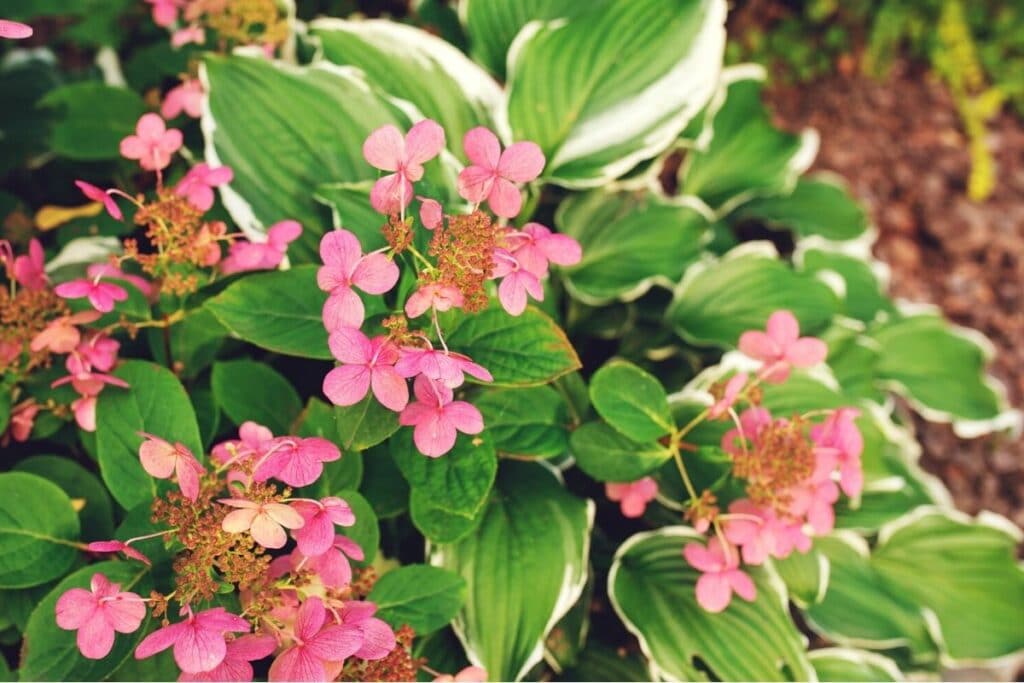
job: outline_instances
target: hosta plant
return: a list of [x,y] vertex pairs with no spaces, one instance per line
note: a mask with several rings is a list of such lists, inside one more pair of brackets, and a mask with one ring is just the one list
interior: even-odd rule
[[[759,100],[763,71],[751,65],[723,69],[725,0],[638,0],[503,2],[420,3],[406,22],[306,15],[306,8],[272,0],[151,0],[111,10],[67,3],[81,23],[57,26],[54,47],[100,45],[96,71],[63,75],[46,53],[5,45],[1,87],[45,117],[1,115],[0,165],[21,195],[0,195],[10,229],[0,247],[0,433],[0,634],[11,676],[26,680],[649,680],[899,680],[982,666],[989,676],[1009,675],[1023,647],[1024,574],[1016,560],[1021,531],[1000,516],[959,514],[941,482],[921,470],[909,412],[950,424],[965,439],[990,432],[1019,433],[1021,418],[985,371],[990,344],[931,310],[888,297],[885,266],[869,257],[873,231],[863,211],[835,178],[803,174],[815,157],[817,134],[778,131]],[[106,25],[122,12],[148,44],[127,44]],[[4,16],[31,24],[43,10],[18,2]],[[12,39],[26,32],[9,21],[0,27]],[[22,229],[31,207],[38,232]]]

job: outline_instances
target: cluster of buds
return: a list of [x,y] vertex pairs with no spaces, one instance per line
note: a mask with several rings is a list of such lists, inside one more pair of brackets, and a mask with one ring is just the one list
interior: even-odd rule
[[[547,276],[549,264],[572,265],[582,257],[579,244],[567,236],[555,234],[538,223],[528,223],[521,231],[503,222],[519,214],[522,202],[518,184],[538,178],[545,162],[542,151],[532,142],[518,142],[503,151],[495,134],[482,127],[467,132],[463,147],[472,164],[459,173],[459,193],[471,206],[467,214],[447,215],[437,200],[418,197],[420,227],[432,233],[426,256],[415,248],[415,218],[405,213],[416,195],[414,183],[423,177],[425,165],[445,148],[445,133],[439,124],[428,119],[415,124],[404,137],[395,126],[384,126],[371,133],[363,145],[364,158],[373,166],[387,173],[374,184],[370,197],[372,206],[387,217],[383,230],[389,246],[365,255],[355,234],[341,229],[326,233],[319,249],[324,264],[318,272],[318,285],[329,294],[322,313],[332,354],[341,364],[326,375],[323,390],[334,405],[349,406],[362,401],[369,392],[385,407],[398,413],[401,425],[414,427],[414,442],[421,453],[434,458],[451,451],[459,432],[472,435],[483,431],[482,414],[470,403],[455,399],[455,392],[463,383],[467,374],[481,381],[492,381],[491,373],[468,357],[448,349],[437,314],[455,309],[476,312],[487,305],[486,281],[500,279],[497,297],[508,314],[518,316],[525,310],[528,294],[539,301],[544,295],[541,279]],[[366,325],[364,305],[356,289],[375,296],[390,292],[401,278],[396,255],[410,253],[409,265],[416,271],[417,287],[400,306],[404,315],[391,317],[382,322],[383,333],[370,337],[362,328]],[[410,322],[429,314],[429,322],[419,329],[409,329]],[[494,216],[479,207],[486,200]],[[410,402],[409,379],[415,401]]]
[[[237,46],[250,45],[260,45],[267,55],[272,55],[278,46],[285,42],[289,34],[288,17],[276,0],[145,0],[151,7],[153,22],[171,31],[171,45],[177,48],[190,44],[205,45],[210,37],[222,52]],[[208,29],[213,35],[208,37]]]

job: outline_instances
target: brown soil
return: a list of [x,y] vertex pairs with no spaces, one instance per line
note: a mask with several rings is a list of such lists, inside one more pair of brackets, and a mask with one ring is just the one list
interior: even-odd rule
[[[874,254],[892,266],[891,294],[911,301],[937,303],[952,321],[983,331],[998,348],[990,372],[1007,386],[1011,402],[1019,408],[1024,400],[1024,124],[1008,112],[991,123],[989,144],[998,161],[998,184],[993,196],[981,203],[970,202],[964,194],[970,167],[966,140],[952,102],[944,87],[926,72],[898,63],[884,82],[860,75],[833,75],[815,83],[792,87],[777,87],[767,94],[781,125],[793,131],[810,125],[821,132],[821,149],[814,168],[836,172],[846,178],[853,192],[867,207],[880,235]],[[986,508],[1005,515],[1024,527],[1024,444],[1000,434],[966,441],[956,437],[949,427],[914,419],[924,451],[923,466],[946,481],[958,507],[972,514]]]

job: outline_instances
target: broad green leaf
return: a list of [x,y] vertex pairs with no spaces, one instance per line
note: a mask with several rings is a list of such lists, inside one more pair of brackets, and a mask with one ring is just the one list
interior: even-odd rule
[[493,127],[494,112],[503,105],[502,88],[482,69],[469,59],[455,46],[419,28],[386,20],[355,21],[335,19],[318,19],[309,26],[319,39],[325,59],[340,65],[351,65],[363,70],[369,81],[378,84],[391,95],[412,102],[423,115],[436,121],[445,129],[448,145],[462,160],[462,139],[467,131],[476,126]]
[[[609,595],[615,610],[631,632],[638,637],[656,675],[676,680],[702,680],[705,668],[716,680],[742,680],[775,681],[812,679],[813,672],[805,654],[803,639],[785,608],[785,588],[769,568],[746,568],[757,588],[757,597],[752,603],[735,596],[723,613],[711,614],[698,605],[695,596],[695,585],[700,574],[686,562],[681,552],[688,542],[704,542],[704,538],[687,527],[665,527],[656,531],[634,535],[618,549],[608,578]],[[699,670],[693,663],[698,658],[702,665]]]
[[829,582],[829,562],[827,557],[816,549],[812,549],[806,553],[794,552],[784,559],[773,559],[773,565],[786,586],[792,600],[800,605],[812,604],[820,601],[824,598]]
[[790,310],[799,319],[801,334],[813,334],[823,328],[838,308],[838,298],[828,286],[811,275],[795,271],[779,258],[771,246],[762,242],[749,242],[732,250],[719,260],[708,260],[691,266],[675,294],[675,299],[666,314],[667,319],[680,336],[691,343],[704,345],[735,346],[742,332],[753,329],[763,329],[769,316],[778,309]]
[[544,178],[567,187],[596,187],[622,175],[638,163],[665,150],[714,94],[724,48],[725,0],[693,0],[684,4],[673,0],[615,0],[598,11],[581,14],[564,21],[530,24],[519,33],[508,54],[508,120],[514,140],[534,140],[548,157]]
[[353,183],[331,183],[317,186],[314,198],[331,210],[333,227],[347,229],[357,236],[365,253],[388,245],[381,229],[387,220],[371,206],[369,196],[373,183],[368,181]]
[[497,386],[532,386],[547,383],[581,367],[580,360],[564,332],[552,319],[535,307],[529,305],[521,316],[510,316],[499,306],[493,306],[477,314],[466,314],[459,317],[453,329],[447,333],[447,345],[454,350],[467,355],[490,371]]
[[825,648],[810,652],[808,656],[819,680],[824,683],[835,682],[853,682],[876,683],[882,681],[904,681],[903,674],[892,660],[876,653],[850,648]]
[[138,449],[144,439],[138,432],[146,432],[172,443],[181,442],[198,458],[202,458],[204,452],[194,412],[188,396],[178,379],[167,369],[145,361],[125,360],[120,363],[114,374],[131,385],[127,390],[109,387],[100,394],[97,405],[97,450],[101,476],[116,501],[125,509],[131,509],[144,502],[152,501],[157,492],[157,482],[145,472],[140,462]]
[[34,474],[19,472],[0,473],[0,588],[24,588],[38,585],[62,576],[77,558],[78,552],[76,547],[80,531],[79,520],[66,493],[54,483]]
[[449,513],[474,518],[487,499],[493,485],[498,465],[498,461],[493,441],[486,432],[476,437],[461,435],[452,450],[439,458],[430,458],[420,453],[413,443],[412,430],[406,429],[389,441],[391,456],[414,492],[433,501],[433,507]]
[[127,88],[110,86],[102,83],[88,81],[63,86],[51,91],[39,102],[39,106],[58,110],[50,141],[51,148],[57,155],[78,161],[93,161],[119,158],[119,142],[126,136],[134,134],[137,121],[146,110],[145,104],[137,93]]
[[638,444],[603,422],[596,421],[583,424],[571,433],[570,440],[570,450],[578,467],[591,477],[601,482],[629,482],[639,479],[655,470],[672,457],[669,449],[654,441]]
[[593,504],[566,492],[554,474],[539,464],[507,460],[502,463],[494,494],[477,529],[456,544],[430,546],[429,563],[455,571],[465,579],[469,588],[467,602],[452,624],[472,663],[484,667],[494,680],[520,680],[542,659],[543,643],[549,631],[578,599],[586,582],[590,535],[593,519]]
[[269,365],[249,360],[220,361],[213,365],[211,384],[217,404],[234,424],[239,425],[247,421],[253,421],[267,427],[276,435],[284,435],[289,433],[293,422],[302,410],[302,404],[298,394],[285,377]]
[[579,660],[575,666],[565,671],[555,680],[568,681],[633,681],[641,683],[655,680],[645,659],[636,653],[628,653],[622,648],[615,648],[598,645],[592,641],[580,654]]
[[567,448],[568,409],[562,394],[548,386],[511,389],[486,389],[475,397],[473,403],[481,411],[488,432],[493,438],[498,451],[504,453],[540,457],[551,457],[564,453]]
[[343,449],[364,450],[384,441],[399,429],[398,414],[386,408],[377,401],[372,392],[368,392],[367,396],[357,404],[345,407],[335,407],[338,436]]
[[405,512],[409,507],[410,488],[391,456],[387,445],[381,445],[367,450],[362,455],[364,468],[360,490],[370,503],[379,518],[388,519]]
[[98,660],[88,659],[81,655],[76,644],[76,632],[59,628],[55,620],[55,608],[59,597],[72,588],[88,588],[93,574],[101,573],[113,583],[119,584],[122,591],[134,592],[145,597],[152,588],[147,576],[149,568],[137,562],[107,561],[83,567],[63,580],[41,601],[31,615],[26,629],[20,673],[21,681],[47,681],[64,680],[99,681],[106,680],[129,656],[146,631],[148,616],[138,630],[131,634],[116,634],[113,648],[107,656]]
[[450,571],[427,565],[408,565],[388,572],[379,578],[367,598],[378,606],[376,616],[386,621],[395,629],[406,623],[414,629],[418,637],[426,635],[445,626],[464,605],[466,593],[466,580]]
[[546,661],[557,673],[569,667],[575,666],[579,660],[579,654],[585,646],[590,626],[590,613],[593,605],[594,575],[592,569],[588,574],[587,581],[581,596],[551,630],[545,640],[544,649]]
[[563,269],[566,285],[573,297],[588,304],[597,305],[619,299],[632,300],[643,294],[654,284],[671,288],[680,280],[687,266],[697,258],[710,237],[706,207],[691,199],[661,199],[650,193],[612,193],[600,190],[571,196],[561,204],[556,215],[556,223],[561,231],[575,238],[582,245],[582,259],[578,264]]
[[81,527],[83,540],[90,541],[111,539],[114,530],[113,521],[113,506],[110,496],[105,488],[94,474],[69,458],[55,455],[37,455],[21,460],[15,465],[14,469],[40,476],[59,486],[70,498],[83,500],[84,505],[78,513]]
[[365,561],[356,564],[361,566],[370,564],[376,556],[380,545],[380,529],[377,517],[368,501],[357,491],[349,489],[342,489],[331,494],[346,501],[352,509],[356,519],[355,525],[339,529],[340,533],[350,538],[360,545],[365,555]]
[[818,140],[816,132],[809,130],[800,136],[780,131],[773,126],[768,111],[760,99],[764,70],[754,64],[728,68],[722,74],[720,90],[712,100],[705,125],[711,127],[710,143],[705,147],[691,149],[680,170],[680,192],[698,196],[722,216],[742,203],[757,196],[788,193],[793,189],[800,174],[809,166],[817,152]]
[[[155,361],[166,366],[173,364],[176,368],[180,368],[180,376],[186,379],[194,379],[207,369],[215,358],[228,336],[228,331],[208,309],[201,307],[197,307],[186,312],[185,319],[167,329],[151,328],[147,330],[150,350]],[[168,349],[173,357],[168,359]]]
[[794,258],[800,269],[809,273],[830,272],[840,275],[844,283],[844,291],[842,313],[850,317],[866,322],[874,320],[880,312],[895,313],[895,307],[884,291],[884,283],[887,282],[888,270],[885,265],[873,259],[869,253],[854,255],[835,249],[808,248],[800,250]]
[[801,237],[815,235],[831,241],[842,241],[857,238],[867,230],[869,221],[865,210],[850,194],[841,181],[829,176],[818,175],[799,179],[790,194],[757,198],[745,204],[736,214],[739,219],[754,219],[775,227],[791,230]]
[[409,511],[411,520],[416,528],[429,542],[439,544],[449,544],[463,539],[477,528],[483,519],[487,510],[487,505],[483,506],[471,517],[449,511],[427,491],[423,489],[413,489],[409,495]]
[[592,404],[599,414],[615,429],[630,439],[639,442],[655,440],[674,430],[675,426],[669,407],[667,396],[658,379],[628,361],[613,360],[600,368],[591,379],[589,391]]

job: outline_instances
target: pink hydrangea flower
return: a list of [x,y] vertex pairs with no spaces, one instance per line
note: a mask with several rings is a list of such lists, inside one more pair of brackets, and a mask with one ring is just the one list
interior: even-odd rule
[[77,326],[94,322],[102,315],[99,311],[91,310],[59,317],[53,320],[39,333],[33,338],[30,344],[30,348],[34,353],[46,349],[54,353],[69,353],[77,347],[81,340],[81,334]]
[[545,165],[545,158],[539,147],[534,142],[516,142],[502,152],[499,140],[493,132],[483,127],[478,127],[466,132],[463,143],[465,153],[471,163],[458,176],[458,188],[461,196],[472,203],[477,204],[486,200],[495,214],[507,218],[514,218],[521,210],[522,198],[516,183],[530,182],[539,176]]
[[206,38],[205,29],[198,25],[189,25],[173,32],[171,38],[171,45],[176,48],[180,48],[188,44],[194,44],[201,45],[205,43]]
[[136,649],[134,655],[136,659],[144,659],[172,647],[175,661],[182,671],[190,674],[209,672],[222,663],[228,654],[224,634],[229,632],[248,633],[251,625],[244,618],[227,612],[222,606],[194,614],[188,607],[182,610],[185,620],[160,628],[143,639]]
[[729,515],[725,516],[723,524],[724,535],[729,542],[741,548],[744,563],[752,565],[762,565],[769,556],[781,557],[778,535],[781,529],[774,511],[759,507],[750,500],[742,499],[729,504]]
[[831,414],[823,423],[812,428],[809,435],[819,449],[830,449],[838,461],[840,472],[840,486],[846,495],[854,498],[860,495],[863,487],[863,473],[861,463],[861,456],[864,446],[863,438],[855,422],[861,411],[854,408],[840,408]]
[[127,273],[115,266],[106,262],[88,265],[86,272],[87,276],[91,278],[108,278],[122,280],[129,283],[141,292],[147,299],[151,299],[155,293],[154,287],[151,282],[138,275]]
[[777,383],[785,381],[789,375],[792,367],[804,368],[813,366],[825,360],[828,351],[825,343],[814,337],[799,337],[799,324],[792,312],[781,310],[772,314],[767,321],[766,332],[756,331],[747,331],[741,335],[738,346],[741,352],[766,364],[760,375],[766,381]]
[[352,579],[352,568],[349,560],[363,561],[365,557],[363,550],[357,543],[343,535],[337,534],[328,550],[320,555],[310,557],[303,554],[297,549],[285,558],[278,558],[283,561],[287,559],[287,563],[294,571],[301,567],[310,570],[320,578],[322,584],[326,587],[340,589],[350,584]]
[[788,510],[792,516],[805,517],[816,535],[828,534],[834,527],[835,517],[833,506],[839,497],[839,486],[830,478],[837,465],[837,454],[830,449],[818,449],[814,452],[816,462],[814,471],[806,482],[790,491],[791,499]]
[[378,179],[371,191],[370,200],[374,209],[385,214],[399,211],[408,206],[414,195],[412,183],[421,179],[424,173],[423,164],[437,156],[445,146],[445,136],[443,128],[434,120],[426,119],[414,124],[404,138],[399,130],[393,125],[385,125],[372,132],[365,141],[363,147],[364,159],[374,167],[390,173]]
[[628,518],[638,518],[642,516],[648,503],[656,497],[658,486],[654,479],[650,477],[645,477],[637,481],[625,483],[615,483],[609,482],[605,484],[606,495],[610,501],[620,502],[621,513]]
[[281,437],[276,439],[273,446],[265,453],[255,469],[253,476],[256,481],[263,482],[270,478],[275,478],[293,487],[306,486],[315,482],[323,472],[323,463],[337,461],[342,455],[336,445],[325,439],[317,437],[300,438],[296,437]]
[[292,219],[276,223],[267,230],[267,241],[259,243],[244,241],[233,243],[229,249],[229,254],[220,264],[222,273],[229,274],[257,270],[270,270],[278,267],[284,258],[288,245],[299,237],[302,231],[301,225]]
[[201,82],[197,79],[186,79],[182,83],[168,91],[161,106],[161,114],[164,118],[169,120],[176,117],[183,112],[191,118],[200,118],[202,111],[202,105],[204,93]]
[[121,286],[111,283],[104,282],[95,278],[83,278],[59,284],[54,289],[54,293],[63,298],[70,299],[87,298],[94,309],[103,313],[108,313],[114,309],[115,303],[127,300],[128,294]]
[[214,204],[214,189],[233,180],[233,170],[227,166],[212,168],[204,162],[200,162],[190,169],[177,185],[175,192],[180,196],[185,197],[192,206],[201,211],[208,211]]
[[143,469],[150,475],[159,479],[167,479],[176,474],[179,486],[184,496],[193,502],[197,500],[199,492],[199,477],[207,471],[187,447],[180,443],[171,444],[163,439],[143,432],[139,432],[145,439],[138,449]]
[[16,442],[24,442],[28,440],[34,426],[34,421],[40,410],[40,406],[31,398],[17,405],[12,409],[9,421],[8,432],[11,438]]
[[327,342],[334,357],[343,364],[327,373],[323,382],[323,391],[333,404],[341,406],[351,406],[362,400],[371,389],[377,400],[390,410],[400,411],[406,407],[409,399],[408,386],[405,379],[397,372],[394,366],[399,359],[399,350],[386,336],[378,336],[371,340],[357,328],[341,327],[331,333]]
[[283,547],[287,541],[287,535],[283,528],[296,529],[301,528],[304,523],[303,517],[288,505],[280,503],[257,503],[246,499],[230,498],[228,499],[219,499],[219,503],[240,509],[230,512],[222,521],[222,529],[229,533],[239,533],[250,532],[254,540],[265,548],[274,549]]
[[347,601],[341,609],[341,620],[344,625],[357,627],[362,636],[362,644],[355,654],[358,658],[366,660],[377,660],[386,657],[397,645],[394,632],[388,624],[380,619],[373,616],[376,612],[377,608],[376,604],[368,601]]
[[364,256],[359,241],[353,233],[340,229],[327,232],[320,242],[320,254],[324,265],[318,270],[317,278],[320,289],[329,293],[323,312],[324,325],[329,332],[342,327],[361,327],[365,317],[364,306],[354,287],[370,294],[383,294],[391,290],[398,281],[399,270],[396,264],[381,253],[371,253]]
[[[101,332],[91,333],[87,340],[83,340],[69,357],[66,363],[66,367],[72,374],[93,369],[108,373],[116,364],[120,343],[116,340]],[[75,363],[81,363],[80,367]]]
[[81,180],[76,180],[75,184],[87,198],[97,202],[101,202],[109,215],[116,220],[123,220],[123,214],[111,195],[109,190],[104,190],[101,188]]
[[223,465],[242,462],[254,456],[261,456],[270,450],[274,444],[274,437],[269,428],[252,421],[246,421],[239,427],[239,439],[222,442],[214,446],[211,453],[212,458]]
[[136,134],[125,137],[120,144],[120,152],[123,157],[139,161],[140,166],[145,170],[158,171],[167,167],[170,163],[172,155],[182,146],[183,138],[181,131],[174,129],[168,130],[162,118],[155,113],[146,113],[139,120],[136,127]]
[[464,401],[454,401],[452,389],[439,382],[434,382],[421,374],[414,382],[414,391],[417,401],[409,404],[399,415],[399,421],[401,425],[414,427],[414,442],[421,453],[430,457],[438,457],[448,452],[454,446],[458,432],[472,435],[480,433],[484,427],[482,415],[476,407]]
[[118,377],[104,373],[95,372],[79,362],[79,364],[72,362],[70,366],[76,370],[68,375],[54,380],[51,384],[51,389],[70,383],[76,391],[83,396],[95,396],[99,394],[105,385],[111,385],[129,389],[128,383]]
[[97,573],[92,576],[89,590],[74,587],[61,595],[56,604],[56,623],[61,629],[77,631],[76,642],[82,655],[90,659],[101,659],[111,652],[116,633],[132,633],[138,629],[147,612],[146,605],[136,593],[120,591],[120,584],[111,583],[104,575]]
[[440,674],[433,679],[434,683],[486,683],[489,679],[487,671],[481,667],[477,666],[468,666],[454,674]]
[[759,406],[754,406],[740,413],[740,428],[727,431],[721,439],[721,448],[731,454],[742,453],[742,448],[739,444],[745,442],[756,445],[758,437],[762,430],[772,423],[772,416],[767,410]]
[[494,380],[490,372],[464,355],[449,351],[430,348],[402,348],[400,357],[394,368],[402,377],[411,378],[421,374],[433,381],[440,382],[452,390],[464,384],[464,375],[468,374],[481,381],[490,382]]
[[684,555],[688,563],[703,573],[696,583],[696,597],[699,604],[708,612],[717,613],[722,611],[730,604],[734,592],[746,601],[753,601],[756,597],[756,587],[748,575],[739,569],[739,557],[735,548],[724,546],[718,538],[714,536],[706,547],[698,543],[688,543],[684,549]]
[[0,38],[7,39],[24,39],[33,35],[33,28],[21,22],[0,19]]
[[95,395],[83,395],[72,402],[71,406],[75,420],[78,425],[83,431],[90,432],[96,432],[96,411],[97,399]]
[[31,290],[42,290],[48,287],[48,278],[45,272],[45,255],[42,245],[39,240],[32,238],[29,243],[28,254],[19,256],[13,260],[13,271],[16,281],[25,288]]
[[192,682],[227,682],[248,683],[254,679],[254,671],[250,662],[264,658],[272,654],[277,649],[277,641],[274,637],[265,635],[245,635],[226,642],[226,654],[222,662],[211,670],[204,672],[190,673],[182,672],[177,681]]
[[441,204],[435,200],[423,197],[417,197],[421,202],[419,214],[422,225],[428,230],[434,230],[442,225],[443,219],[443,212]]
[[544,297],[544,291],[543,286],[537,276],[522,266],[516,258],[509,252],[503,249],[494,249],[494,269],[492,275],[494,279],[503,278],[498,288],[498,298],[503,307],[510,315],[517,316],[523,313],[527,304],[527,295],[538,301],[542,301]]
[[123,553],[126,557],[140,561],[147,565],[152,564],[148,557],[138,550],[122,541],[111,540],[109,541],[99,541],[91,542],[86,546],[88,551],[95,553],[110,554]]
[[147,3],[152,5],[152,17],[155,24],[162,27],[168,27],[172,25],[177,21],[179,8],[183,6],[183,0],[145,0]]
[[522,267],[541,279],[547,274],[550,262],[562,266],[570,266],[579,263],[582,257],[582,248],[576,240],[566,235],[555,233],[540,223],[532,222],[526,224],[521,231],[513,232],[509,238],[511,253]]
[[302,500],[294,502],[291,507],[302,516],[304,524],[293,532],[299,552],[306,556],[313,557],[326,553],[334,545],[335,535],[335,525],[347,527],[354,525],[355,516],[350,506],[339,497],[327,497],[317,501]]
[[749,378],[747,373],[738,373],[729,379],[725,386],[722,398],[717,401],[709,408],[708,415],[708,419],[716,419],[725,415],[734,404],[740,392],[746,384]]
[[410,295],[405,304],[405,313],[410,319],[418,317],[430,309],[440,312],[444,312],[456,308],[461,308],[465,302],[461,290],[454,286],[433,282],[423,285]]
[[271,665],[268,676],[270,681],[325,681],[334,679],[328,673],[328,664],[340,662],[356,653],[362,645],[363,636],[356,626],[338,624],[328,619],[328,613],[319,597],[308,597],[300,608],[294,624],[295,643],[281,652]]

